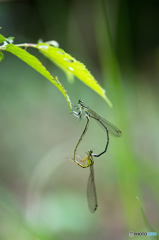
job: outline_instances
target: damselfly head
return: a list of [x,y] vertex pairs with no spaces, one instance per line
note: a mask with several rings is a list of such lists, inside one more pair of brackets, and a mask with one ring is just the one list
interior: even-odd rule
[[83,104],[83,102],[84,101],[80,100],[79,99],[78,104],[82,105],[80,104]]

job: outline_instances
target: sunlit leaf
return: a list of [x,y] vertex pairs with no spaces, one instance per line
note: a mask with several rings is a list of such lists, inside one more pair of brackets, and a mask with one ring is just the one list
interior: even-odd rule
[[5,42],[3,41],[7,41],[6,40],[4,36],[0,34],[0,43]]
[[7,45],[7,42],[11,44],[12,42],[13,44],[13,41],[14,37],[5,38],[4,36],[0,34],[0,43],[5,42],[6,42]]
[[108,98],[107,98],[105,94],[105,90],[101,87],[91,74],[86,68],[85,65],[78,61],[70,55],[68,54],[63,50],[62,49],[53,47],[45,43],[41,43],[37,45],[37,47],[40,51],[42,53],[48,58],[52,61],[57,65],[63,69],[66,73],[69,72],[77,77],[86,84],[99,94],[99,95],[105,99],[110,106],[112,105]]
[[63,87],[61,83],[59,82],[57,77],[55,78],[51,75],[37,58],[30,54],[26,51],[12,44],[8,44],[6,47],[6,51],[10,52],[18,57],[32,67],[41,74],[54,84],[62,93],[65,97],[69,105],[71,111],[72,108],[71,103],[69,97],[66,92],[66,91]]
[[5,41],[8,41],[11,45],[14,41],[13,42],[14,38],[15,37],[9,37],[5,39],[7,40]]
[[46,43],[49,45],[51,45],[58,48],[59,47],[59,43],[56,41],[53,40],[45,42]]
[[4,57],[3,53],[0,51],[0,63]]

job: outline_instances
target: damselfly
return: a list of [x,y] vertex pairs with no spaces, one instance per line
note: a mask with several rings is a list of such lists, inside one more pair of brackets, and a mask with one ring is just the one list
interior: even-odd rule
[[[90,168],[90,173],[87,186],[87,196],[88,204],[90,212],[94,213],[96,210],[98,206],[97,203],[97,199],[95,183],[94,174],[94,166],[93,155],[92,157],[93,152],[91,149],[88,153],[88,154],[83,160],[77,153],[76,155],[79,161],[80,162],[76,161],[74,162],[83,168],[91,167]],[[68,158],[72,161],[74,161],[75,160]]]
[[[81,119],[85,117],[87,118],[87,122],[84,130],[75,148],[74,153],[74,160],[76,163],[76,152],[78,147],[86,132],[88,128],[88,123],[89,125],[90,118],[92,118],[98,121],[101,125],[106,130],[107,136],[107,140],[105,150],[98,154],[92,153],[91,156],[99,157],[107,151],[107,149],[109,142],[109,132],[116,137],[118,137],[122,136],[122,132],[119,129],[109,122],[90,109],[89,107],[84,105],[83,102],[84,101],[79,100],[78,103],[78,105],[73,105],[78,112],[74,111],[72,111],[73,115]],[[82,118],[82,111],[84,111],[85,114]]]

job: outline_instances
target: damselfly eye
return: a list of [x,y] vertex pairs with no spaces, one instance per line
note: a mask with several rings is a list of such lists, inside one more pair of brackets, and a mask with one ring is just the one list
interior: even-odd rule
[[79,100],[78,103],[79,104],[83,103],[83,101],[81,100]]

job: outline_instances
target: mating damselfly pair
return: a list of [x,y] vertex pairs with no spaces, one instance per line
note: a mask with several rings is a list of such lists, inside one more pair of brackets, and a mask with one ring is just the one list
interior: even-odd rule
[[[88,181],[87,189],[87,193],[88,205],[91,212],[95,212],[97,208],[97,198],[95,185],[94,174],[94,162],[93,157],[98,157],[105,153],[107,150],[109,142],[109,133],[110,133],[116,137],[120,137],[122,136],[122,132],[116,127],[112,124],[97,114],[88,107],[83,104],[83,101],[79,100],[77,105],[73,105],[76,111],[72,111],[72,114],[78,118],[81,119],[86,117],[87,118],[87,122],[84,130],[75,148],[74,153],[74,159],[70,159],[83,168],[91,167],[90,168],[90,175]],[[101,153],[97,154],[93,153],[93,150],[88,151],[88,152],[87,156],[83,159],[77,154],[77,149],[85,134],[88,128],[89,122],[90,122],[90,118],[92,118],[99,122],[101,125],[105,130],[107,135],[107,139],[105,149]],[[79,162],[76,160],[76,156],[78,158]],[[84,112],[84,116],[82,117],[83,112]]]

